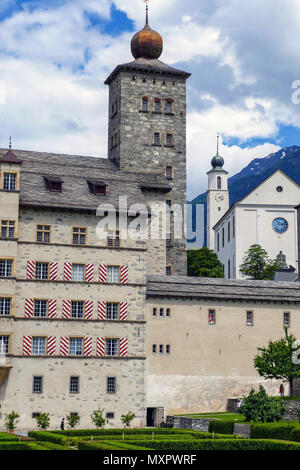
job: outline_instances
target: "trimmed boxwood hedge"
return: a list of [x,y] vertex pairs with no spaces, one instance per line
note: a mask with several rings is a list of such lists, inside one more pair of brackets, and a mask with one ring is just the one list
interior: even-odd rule
[[30,451],[39,450],[37,451],[46,450],[71,450],[73,449],[68,449],[67,447],[45,442],[46,443],[30,442],[16,442],[12,441],[14,442],[0,442],[0,451],[5,450],[10,450],[14,451],[19,450],[32,450]]
[[222,434],[231,434],[233,433],[235,421],[210,421],[209,424],[209,432],[216,432]]
[[43,431],[30,431],[29,433],[28,431],[28,436],[33,438],[37,441],[44,441],[53,443],[61,445],[67,445],[70,443],[70,439],[62,435],[54,434],[53,432]]
[[19,441],[19,437],[9,433],[4,432],[0,432],[0,441]]
[[297,431],[294,435],[297,439],[292,439],[292,433],[294,429],[300,430],[300,426],[294,423],[290,423],[252,423],[250,427],[250,438],[268,438],[286,440],[299,440]]
[[78,447],[79,451],[84,450],[152,450],[151,448],[147,447],[143,447],[142,445],[138,446],[130,444],[127,444],[122,441],[115,442],[115,441],[94,442],[86,441],[80,441]]
[[[129,428],[107,429],[82,429],[59,431],[51,431],[52,434],[66,436],[90,436],[113,435],[132,434],[144,434],[151,435],[154,431],[154,434],[160,434],[164,435],[175,434],[181,434],[192,433],[196,431],[191,430],[172,428]],[[43,432],[41,431],[35,431],[38,432]]]

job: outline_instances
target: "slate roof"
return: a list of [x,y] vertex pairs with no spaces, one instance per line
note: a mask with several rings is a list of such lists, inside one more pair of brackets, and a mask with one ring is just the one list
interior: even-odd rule
[[154,297],[159,296],[168,297],[209,299],[220,300],[238,300],[269,302],[291,302],[300,303],[300,284],[293,282],[261,281],[220,279],[210,278],[200,278],[177,276],[149,276],[147,280],[147,297]]
[[[48,153],[31,151],[13,150],[16,157],[22,160],[20,186],[20,205],[36,207],[63,208],[78,210],[96,210],[99,204],[106,203],[116,205],[120,196],[127,196],[129,205],[139,202],[147,205],[146,198],[142,188],[150,190],[165,192],[167,187],[171,190],[168,180],[162,175],[151,173],[141,173],[130,171],[119,170],[112,161],[104,158]],[[91,193],[87,182],[91,180],[98,180],[106,184],[106,197]],[[50,192],[45,181],[49,175],[58,178],[63,181],[62,192]],[[0,159],[8,151],[0,148]]]
[[140,57],[132,62],[118,65],[109,76],[104,83],[108,86],[118,74],[122,71],[136,72],[145,73],[149,72],[153,74],[164,75],[175,77],[185,78],[185,79],[189,78],[191,74],[186,72],[169,66],[161,61],[157,59],[148,59]]

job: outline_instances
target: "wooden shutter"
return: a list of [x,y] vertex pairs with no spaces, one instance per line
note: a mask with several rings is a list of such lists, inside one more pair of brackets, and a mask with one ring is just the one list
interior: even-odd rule
[[93,282],[94,272],[94,265],[92,264],[86,264],[85,269],[85,278],[86,282]]
[[61,337],[60,344],[60,355],[63,356],[68,356],[69,354],[69,337]]
[[122,357],[126,357],[128,354],[128,338],[120,338],[120,356]]
[[32,352],[32,336],[24,336],[23,339],[23,355],[30,356]]
[[106,283],[107,281],[107,265],[101,264],[99,267],[99,279],[100,283]]
[[58,274],[58,263],[56,262],[50,262],[50,266],[49,279],[55,281],[53,280],[57,280]]
[[98,336],[97,340],[96,355],[100,357],[104,357],[105,355],[105,338],[99,338]]
[[128,266],[126,265],[120,267],[120,281],[123,285],[124,284],[128,283]]
[[48,317],[51,318],[56,318],[57,310],[57,301],[52,299],[50,299],[48,305]]
[[106,301],[99,301],[98,304],[98,319],[103,320],[105,320],[106,316]]
[[127,320],[128,314],[128,306],[127,302],[120,302],[120,320],[124,321]]
[[72,279],[72,263],[64,263],[64,280],[67,281],[71,281]]
[[83,341],[83,344],[84,356],[92,356],[92,338],[90,337],[85,337]]
[[63,300],[63,310],[62,314],[63,318],[68,319],[70,318],[71,314],[71,301],[69,300]]
[[56,352],[56,337],[49,336],[47,340],[47,354],[50,356],[55,356]]
[[34,309],[34,299],[25,299],[25,318],[29,318],[33,317]]
[[85,319],[92,319],[93,315],[93,301],[85,301]]
[[36,266],[36,262],[34,261],[28,261],[27,264],[27,279],[35,279],[36,273],[35,274]]

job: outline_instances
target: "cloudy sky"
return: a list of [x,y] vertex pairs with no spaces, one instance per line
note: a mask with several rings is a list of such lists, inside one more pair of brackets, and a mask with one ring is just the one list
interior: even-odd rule
[[[221,134],[221,153],[225,159],[227,170],[233,175],[256,157],[262,157],[282,147],[300,143],[300,106],[292,103],[292,83],[300,78],[300,57],[298,49],[300,41],[300,3],[293,0],[152,0],[150,7],[150,25],[162,34],[164,41],[163,61],[173,66],[185,69],[193,74],[188,83],[187,159],[188,163],[188,195],[191,199],[206,189],[206,173],[210,166],[210,161],[215,152],[217,131]],[[0,0],[0,147],[7,147],[8,137],[12,135],[14,148],[106,157],[108,89],[103,83],[116,64],[131,61],[130,42],[133,33],[144,26],[144,5],[142,0]]]

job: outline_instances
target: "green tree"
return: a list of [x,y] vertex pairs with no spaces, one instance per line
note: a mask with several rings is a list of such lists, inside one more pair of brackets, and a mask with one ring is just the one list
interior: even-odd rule
[[66,416],[66,418],[68,425],[70,428],[74,428],[79,424],[80,420],[80,416],[73,413],[70,413],[70,414]]
[[195,250],[187,250],[187,256],[188,276],[201,277],[224,278],[224,272],[223,267],[216,253],[206,247],[202,247],[201,249]]
[[5,426],[8,430],[12,430],[13,431],[16,427],[16,425],[20,416],[19,415],[19,414],[14,411],[13,411],[10,413],[5,415]]
[[239,409],[239,413],[244,414],[246,421],[265,422],[269,422],[280,421],[282,418],[286,409],[284,402],[281,399],[268,397],[264,387],[260,386],[258,393],[252,388],[249,395],[243,398],[242,404]]
[[98,410],[94,410],[91,415],[91,419],[93,423],[96,427],[97,429],[102,427],[105,423],[105,419],[103,415],[104,411],[104,410],[99,408]]
[[131,422],[135,417],[136,415],[133,413],[129,411],[126,415],[121,415],[121,419],[122,423],[126,425],[127,426],[129,426]]
[[254,359],[254,365],[260,375],[266,379],[280,379],[284,381],[288,381],[290,386],[290,395],[293,396],[293,379],[300,377],[299,351],[297,351],[299,345],[295,343],[296,339],[292,334],[288,334],[287,327],[285,327],[285,337],[275,341],[270,340],[267,347],[258,348],[258,353]]
[[49,413],[41,413],[37,416],[36,417],[37,427],[41,429],[45,429],[49,428],[50,424],[50,417]]
[[278,267],[277,260],[271,260],[268,256],[267,251],[263,249],[259,244],[255,244],[250,247],[246,253],[242,263],[239,268],[241,273],[251,279],[256,280],[272,280]]

